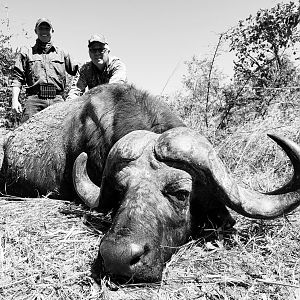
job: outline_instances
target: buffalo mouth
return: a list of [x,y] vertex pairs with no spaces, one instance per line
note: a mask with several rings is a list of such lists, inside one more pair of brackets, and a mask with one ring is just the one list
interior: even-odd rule
[[126,272],[121,267],[119,270],[117,266],[112,272],[111,266],[109,267],[106,266],[104,260],[99,250],[99,253],[92,266],[92,276],[95,281],[100,285],[102,279],[109,278],[113,283],[117,284],[121,284],[146,283],[155,283],[161,281],[164,266],[163,262],[153,265],[149,265],[141,263],[139,267],[133,265],[139,264],[139,259],[132,260],[130,267],[131,271]]
[[[167,258],[164,249],[156,244],[136,240],[133,242],[131,237],[115,238],[115,236],[106,235],[102,240],[99,247],[98,255],[93,265],[92,272],[97,281],[107,275],[113,282],[121,284],[130,283],[142,283],[157,282],[161,281],[164,265]],[[167,255],[169,259],[172,254],[168,251]]]

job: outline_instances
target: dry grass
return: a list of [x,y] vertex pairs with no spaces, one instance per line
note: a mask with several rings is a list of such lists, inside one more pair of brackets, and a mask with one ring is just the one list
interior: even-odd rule
[[[117,286],[104,278],[99,286],[91,278],[91,266],[97,254],[99,241],[108,223],[107,219],[102,215],[89,212],[82,207],[70,203],[44,198],[36,199],[0,198],[0,299],[129,299],[204,299],[215,300],[219,299],[284,300],[300,300],[300,208],[287,217],[271,221],[253,221],[237,215],[236,232],[229,235],[216,231],[218,237],[215,241],[202,240],[192,241],[180,248],[167,264],[161,282],[152,284],[142,284]],[[252,188],[263,190],[272,189],[284,182],[291,172],[288,161],[283,154],[271,140],[266,138],[265,132],[278,132],[298,140],[296,129],[300,121],[298,117],[288,124],[281,123],[281,116],[277,115],[257,124],[238,130],[221,144],[216,146],[220,154],[239,182]],[[294,114],[300,115],[299,111]]]
[[97,247],[99,236],[79,218],[71,215],[67,216],[60,212],[66,204],[61,201],[46,199],[12,200],[0,199],[0,205],[1,209],[0,230],[1,243],[0,248],[0,299],[82,299],[83,295],[88,296],[91,290],[92,282],[89,276],[89,268],[97,253]]
[[[300,213],[299,209],[287,219],[282,218],[271,222],[251,221],[238,216],[237,232],[226,238],[220,232],[218,241],[210,242],[201,240],[193,241],[182,247],[166,266],[162,282],[155,284],[126,285],[118,287],[104,279],[99,287],[91,277],[91,266],[97,254],[98,244],[102,234],[98,226],[107,222],[102,216],[93,214],[76,205],[46,198],[21,200],[14,200],[2,198],[0,202],[1,211],[0,228],[1,245],[0,250],[0,299],[198,299],[300,299],[300,262],[299,251]],[[92,218],[99,221],[97,227],[91,222]]]

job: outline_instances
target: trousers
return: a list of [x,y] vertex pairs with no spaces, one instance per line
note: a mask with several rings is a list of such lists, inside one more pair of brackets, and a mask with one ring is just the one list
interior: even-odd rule
[[21,119],[21,123],[25,122],[26,121],[35,114],[41,111],[51,105],[56,104],[54,103],[64,102],[63,96],[59,95],[58,94],[55,98],[49,99],[43,99],[38,97],[40,96],[36,95],[29,95],[31,96],[27,96],[24,107],[23,114]]

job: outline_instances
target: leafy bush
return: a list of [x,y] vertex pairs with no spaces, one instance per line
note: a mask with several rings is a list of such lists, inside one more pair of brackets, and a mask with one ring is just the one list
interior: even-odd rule
[[[167,97],[167,101],[171,106],[185,121],[188,125],[195,128],[213,140],[221,140],[234,133],[240,128],[263,121],[272,116],[273,108],[277,107],[283,115],[288,116],[287,108],[298,106],[297,97],[299,93],[300,79],[300,74],[291,58],[293,46],[300,38],[296,28],[299,23],[300,4],[296,5],[293,1],[287,4],[279,4],[272,8],[258,11],[255,17],[250,16],[227,32],[220,36],[219,43],[212,59],[192,57],[190,61],[186,62],[187,71],[183,79],[183,90],[171,97]],[[229,50],[235,52],[236,56],[235,62],[234,77],[229,83],[224,81],[225,77],[214,65],[214,60],[218,53],[218,48],[223,36],[229,43]]]

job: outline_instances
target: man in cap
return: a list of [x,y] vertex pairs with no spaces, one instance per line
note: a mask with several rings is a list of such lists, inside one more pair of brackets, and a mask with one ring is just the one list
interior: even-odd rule
[[67,100],[75,98],[81,95],[85,92],[86,88],[90,89],[96,86],[107,83],[126,83],[126,69],[125,65],[119,58],[110,55],[110,49],[106,40],[104,36],[99,34],[94,34],[88,41],[89,54],[91,61],[84,64],[80,69],[79,73],[75,76],[70,90],[68,95]]
[[[24,122],[36,113],[57,102],[64,101],[63,96],[64,90],[66,86],[66,72],[73,76],[78,72],[78,64],[74,63],[70,57],[70,55],[59,48],[52,43],[52,33],[54,32],[52,24],[50,20],[46,18],[41,18],[36,22],[35,29],[37,36],[35,45],[29,48],[23,47],[18,54],[15,63],[13,71],[12,96],[12,111],[18,114],[24,112],[21,121]],[[26,101],[23,110],[19,100],[19,96],[22,84],[26,86]]]

